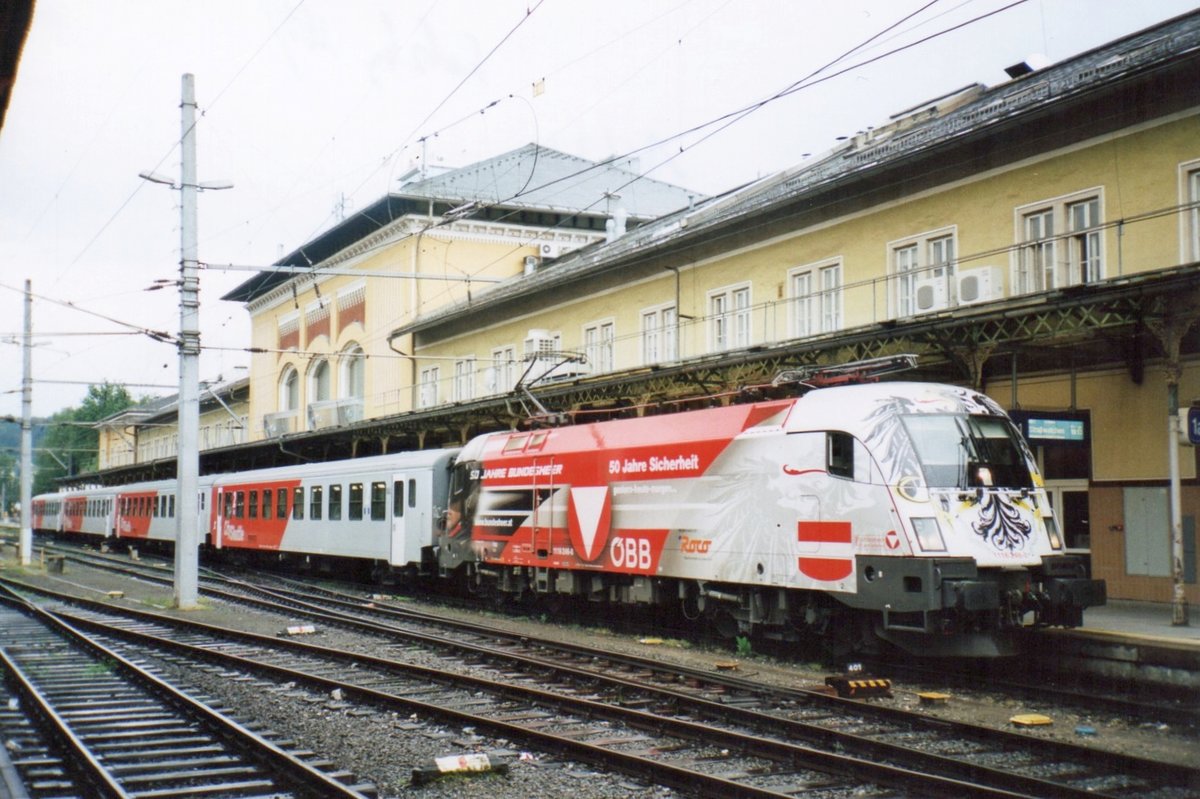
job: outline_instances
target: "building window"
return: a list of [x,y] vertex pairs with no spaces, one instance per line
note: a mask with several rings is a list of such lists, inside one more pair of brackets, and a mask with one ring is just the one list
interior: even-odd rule
[[329,364],[325,359],[318,359],[309,370],[309,394],[310,402],[328,401],[331,397],[331,378]]
[[280,411],[298,410],[300,403],[300,385],[299,376],[296,370],[289,366],[285,370],[279,382],[278,407]]
[[506,393],[513,388],[519,375],[514,346],[508,346],[491,350],[491,364],[485,374],[485,388],[490,393]]
[[586,326],[583,331],[584,351],[588,366],[592,373],[610,372],[614,367],[614,355],[615,327],[612,321],[594,323]]
[[1185,168],[1182,190],[1183,196],[1183,202],[1186,208],[1184,217],[1185,221],[1183,262],[1189,262],[1200,261],[1200,165],[1192,164]]
[[723,289],[709,294],[709,339],[712,350],[724,350],[745,347],[751,343],[750,328],[751,322],[749,285]]
[[840,262],[800,267],[789,272],[793,322],[793,336],[802,337],[839,330],[842,325],[842,283]]
[[642,365],[652,365],[662,362],[678,360],[677,343],[677,318],[675,305],[671,304],[643,311],[641,317]]
[[1068,269],[1067,282],[1071,285],[1094,282],[1102,278],[1100,219],[1099,199],[1094,197],[1082,201],[1069,204],[1066,208],[1069,235],[1068,240]]
[[433,366],[421,370],[420,374],[418,404],[420,408],[428,408],[438,405],[438,395],[439,367]]
[[361,346],[357,344],[351,344],[342,351],[340,361],[340,375],[339,386],[341,397],[346,398],[362,399],[365,395],[365,373],[366,363],[365,354]]
[[475,371],[476,362],[474,356],[455,361],[454,368],[454,378],[452,386],[452,401],[466,401],[474,398]]
[[842,275],[841,264],[825,267],[820,270],[821,284],[821,294],[820,307],[823,332],[830,332],[842,329]]
[[903,317],[949,307],[955,304],[954,282],[955,262],[955,233],[952,228],[927,232],[910,238],[889,243],[889,268],[892,286],[891,297],[894,316]]
[[1014,285],[1018,293],[1045,291],[1097,281],[1104,277],[1101,207],[1102,199],[1100,192],[1091,192],[1042,203],[1017,209],[1020,236]]

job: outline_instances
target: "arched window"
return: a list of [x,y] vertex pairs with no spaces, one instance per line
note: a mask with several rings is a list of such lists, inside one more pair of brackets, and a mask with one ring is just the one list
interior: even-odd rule
[[365,373],[366,363],[365,354],[361,346],[353,342],[342,351],[340,361],[339,390],[342,398],[363,398],[365,391]]
[[288,411],[298,409],[300,402],[300,390],[299,375],[293,367],[289,366],[284,370],[279,382],[278,403],[278,411]]
[[309,403],[325,401],[331,399],[331,375],[328,361],[323,358],[314,362],[309,371]]

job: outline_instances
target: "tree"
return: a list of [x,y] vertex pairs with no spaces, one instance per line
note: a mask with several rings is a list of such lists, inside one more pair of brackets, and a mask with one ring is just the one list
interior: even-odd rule
[[69,408],[58,412],[46,422],[46,431],[35,459],[33,494],[44,493],[56,490],[56,483],[62,477],[96,470],[99,435],[93,424],[123,410],[135,403],[125,386],[105,382],[99,385],[91,385],[81,405],[77,408]]

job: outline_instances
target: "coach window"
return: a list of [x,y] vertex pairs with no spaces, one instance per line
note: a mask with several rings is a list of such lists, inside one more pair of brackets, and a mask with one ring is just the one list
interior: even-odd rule
[[331,484],[329,487],[329,499],[328,518],[331,520],[342,520],[343,487],[339,484]]
[[297,520],[303,520],[304,516],[304,508],[305,504],[304,497],[305,488],[296,486],[293,490],[292,517]]
[[233,506],[234,496],[232,492],[226,492],[224,495],[224,507],[222,515],[226,518],[231,518],[233,515]]
[[370,518],[373,520],[382,520],[386,518],[386,483],[381,481],[371,483],[371,495]]
[[272,489],[263,489],[262,508],[262,519],[271,519],[273,509],[274,493]]
[[288,491],[282,488],[277,491],[276,498],[275,514],[276,518],[283,519],[287,517],[288,510],[287,503],[287,497]]
[[170,495],[168,498],[168,516],[174,519],[175,515],[175,501],[176,499],[174,495]]
[[403,480],[396,480],[394,483],[393,506],[393,516],[398,518],[404,516],[404,484]]
[[245,491],[239,491],[235,493],[235,500],[234,517],[240,519],[245,517],[245,512],[246,496]]
[[348,520],[361,520],[363,517],[363,485],[359,483],[353,483],[349,485],[348,512]]
[[258,490],[251,490],[249,493],[248,514],[248,518],[253,519],[258,519],[259,495]]
[[323,486],[313,486],[310,491],[310,518],[313,520],[322,520]]

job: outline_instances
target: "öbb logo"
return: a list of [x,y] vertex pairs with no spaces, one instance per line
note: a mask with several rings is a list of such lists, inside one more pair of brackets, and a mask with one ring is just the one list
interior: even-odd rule
[[701,539],[691,538],[687,536],[681,536],[680,550],[684,553],[708,554],[712,541],[709,539]]
[[614,567],[645,571],[651,568],[652,561],[650,541],[644,538],[630,538],[618,536],[612,539],[609,548],[609,556]]

